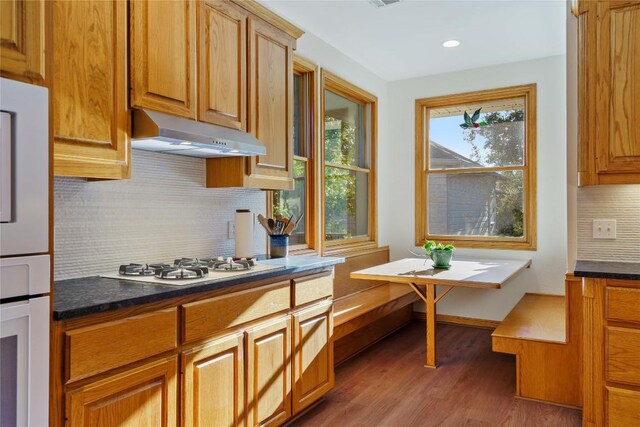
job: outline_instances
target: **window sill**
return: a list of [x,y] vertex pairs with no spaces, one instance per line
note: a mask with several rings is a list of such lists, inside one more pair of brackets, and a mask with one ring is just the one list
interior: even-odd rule
[[325,247],[323,252],[323,256],[340,256],[345,257],[361,255],[376,251],[380,249],[376,241],[367,241],[361,242],[347,243],[340,245],[329,246]]
[[527,240],[521,240],[517,241],[508,239],[494,240],[487,239],[485,240],[466,238],[459,236],[429,236],[415,242],[416,246],[422,246],[426,241],[431,240],[438,242],[442,242],[451,243],[458,248],[496,249],[497,250],[514,250],[535,251],[538,249],[535,241]]

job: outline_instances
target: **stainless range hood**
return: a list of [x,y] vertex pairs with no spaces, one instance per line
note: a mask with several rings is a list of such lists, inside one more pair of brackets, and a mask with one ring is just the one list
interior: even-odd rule
[[218,157],[266,155],[266,149],[264,145],[251,134],[219,126],[148,110],[136,109],[133,112],[132,135],[132,148],[195,157],[209,158]]

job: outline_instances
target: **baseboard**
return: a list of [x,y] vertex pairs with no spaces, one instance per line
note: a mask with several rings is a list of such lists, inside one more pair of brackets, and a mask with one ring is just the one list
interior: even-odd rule
[[[436,314],[436,322],[448,324],[467,326],[488,329],[495,329],[500,323],[500,321],[472,318],[457,316],[440,314]],[[418,312],[414,311],[412,316],[414,320],[422,321],[426,321],[426,314],[423,312]]]

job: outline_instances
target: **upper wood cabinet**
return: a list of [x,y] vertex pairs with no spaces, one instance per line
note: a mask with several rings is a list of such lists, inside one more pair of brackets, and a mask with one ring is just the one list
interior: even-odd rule
[[196,119],[196,4],[195,0],[173,1],[134,0],[130,2],[130,73],[131,107],[146,108],[188,118]]
[[126,3],[119,1],[108,2],[99,0],[76,1],[54,0],[51,23],[53,40],[52,47],[53,63],[50,94],[54,144],[54,174],[111,179],[129,178],[130,168],[129,115],[127,105],[126,51],[127,15]]
[[198,119],[202,121],[246,131],[247,112],[246,108],[247,100],[247,71],[246,38],[248,12],[241,8],[229,2],[215,1],[205,1],[201,6],[199,17],[199,108]]
[[221,158],[207,159],[207,187],[243,187],[278,190],[293,189],[293,74],[293,51],[296,39],[250,14],[248,21],[248,52],[249,131],[266,146],[267,154],[263,156],[255,156],[247,158]]
[[640,0],[605,1],[601,0],[596,2],[588,1],[579,2],[578,16],[579,70],[579,185],[640,183],[640,102],[640,82],[637,77],[640,73]]
[[250,82],[250,130],[266,147],[268,153],[264,156],[258,156],[250,158],[250,167],[249,186],[261,188],[267,187],[266,182],[272,183],[268,188],[283,189],[292,189],[293,129],[293,39],[260,20],[251,18],[249,22]]
[[1,76],[38,84],[43,84],[45,79],[45,9],[49,5],[43,0],[1,0],[0,5],[0,70]]

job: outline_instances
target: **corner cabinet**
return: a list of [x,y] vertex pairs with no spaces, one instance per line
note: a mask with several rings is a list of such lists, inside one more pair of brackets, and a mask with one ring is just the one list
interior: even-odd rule
[[583,278],[583,426],[596,427],[602,426],[621,427],[634,427],[640,425],[640,313],[637,309],[640,305],[640,280],[620,280]]
[[129,114],[128,110],[126,62],[127,58],[127,10],[125,2],[96,0],[78,1],[54,0],[52,6],[52,71],[50,93],[54,146],[54,174],[106,179],[117,179],[128,178],[130,174]]
[[578,50],[579,160],[579,185],[622,184],[640,183],[640,105],[638,101],[640,95],[640,46],[640,0],[599,0],[595,1],[579,1],[578,6]]
[[45,81],[45,13],[49,9],[46,0],[1,0],[0,5],[0,74],[4,77],[42,85]]

